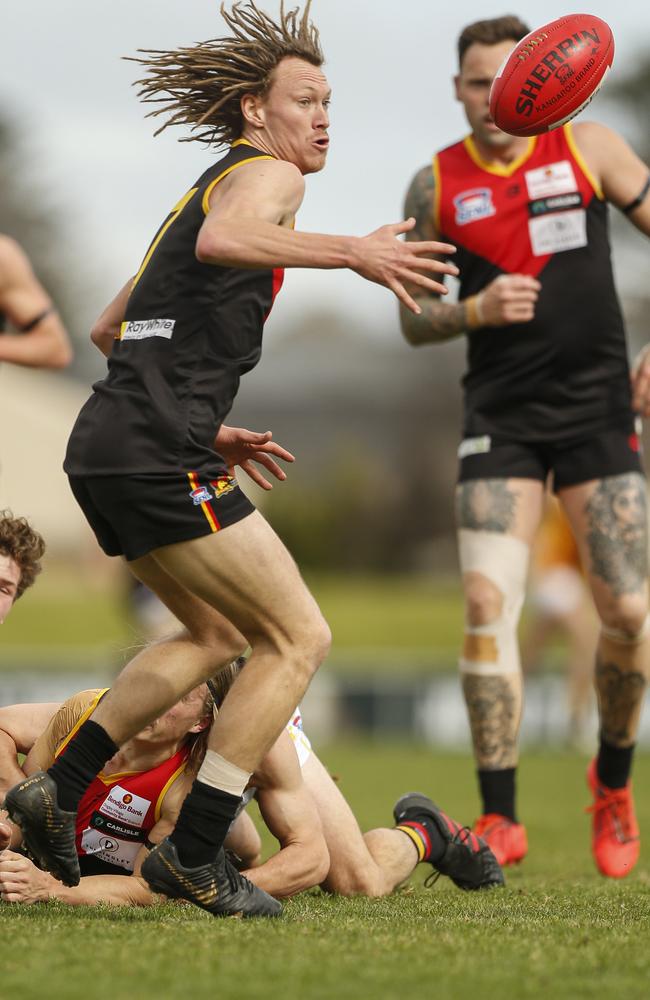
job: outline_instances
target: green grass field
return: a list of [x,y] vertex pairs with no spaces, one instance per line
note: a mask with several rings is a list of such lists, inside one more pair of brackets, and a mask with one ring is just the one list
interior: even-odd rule
[[[46,996],[68,1000],[163,1000],[179,998],[354,1000],[414,997],[471,998],[589,998],[597,994],[634,1000],[647,997],[650,974],[650,832],[636,873],[624,882],[605,881],[597,874],[590,859],[584,759],[568,754],[525,756],[520,773],[520,809],[530,831],[530,856],[517,870],[508,873],[508,888],[491,893],[465,894],[443,879],[431,890],[421,886],[429,866],[418,869],[410,887],[379,901],[330,899],[317,891],[301,895],[286,905],[282,920],[271,923],[217,921],[191,908],[170,905],[151,910],[120,912],[100,908],[68,910],[53,904],[23,909],[0,904],[0,997],[26,999]],[[433,795],[457,818],[469,822],[477,810],[471,763],[467,757],[433,755],[426,747],[347,744],[320,753],[355,809],[364,828],[389,824],[393,799],[408,789],[421,788]],[[642,791],[650,781],[650,756],[637,760],[636,787]],[[639,793],[637,801],[641,828],[650,831],[650,799]]]
[[[312,576],[308,581],[333,631],[333,645],[327,668],[336,671],[348,670],[353,662],[355,673],[393,671],[397,661],[401,672],[428,674],[433,669],[453,667],[463,629],[463,612],[458,581],[417,576],[322,576]],[[48,661],[67,668],[83,670],[97,662],[122,665],[141,638],[133,622],[128,619],[124,593],[114,586],[100,585],[60,567],[50,567],[24,601],[19,601],[4,626],[0,654],[0,669],[18,669],[23,663],[47,669]]]

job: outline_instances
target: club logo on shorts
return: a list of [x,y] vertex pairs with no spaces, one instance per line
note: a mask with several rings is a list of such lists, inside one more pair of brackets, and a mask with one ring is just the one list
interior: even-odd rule
[[192,499],[195,506],[199,506],[212,500],[213,496],[206,487],[199,487],[190,491],[189,495]]
[[492,198],[492,191],[488,188],[475,188],[461,193],[453,199],[456,212],[455,222],[460,226],[490,217],[497,213]]
[[225,495],[235,490],[238,484],[235,478],[229,475],[219,476],[216,481],[210,481],[209,485],[214,491],[216,500],[218,500]]

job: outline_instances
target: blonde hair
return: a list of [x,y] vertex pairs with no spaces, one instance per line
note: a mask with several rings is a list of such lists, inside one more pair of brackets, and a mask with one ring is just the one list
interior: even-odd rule
[[147,68],[149,75],[134,84],[141,88],[137,94],[146,103],[158,103],[164,106],[148,113],[147,117],[169,114],[168,120],[156,130],[156,135],[171,125],[189,125],[193,133],[180,141],[199,141],[216,145],[230,144],[241,136],[243,125],[241,98],[247,94],[264,95],[271,85],[273,71],[284,58],[293,56],[320,67],[324,61],[318,29],[308,20],[312,0],[307,0],[301,16],[298,7],[286,12],[281,0],[279,23],[260,10],[252,0],[238,0],[229,11],[221,4],[221,13],[232,33],[232,37],[219,38],[171,51],[139,50],[146,58],[127,57]]

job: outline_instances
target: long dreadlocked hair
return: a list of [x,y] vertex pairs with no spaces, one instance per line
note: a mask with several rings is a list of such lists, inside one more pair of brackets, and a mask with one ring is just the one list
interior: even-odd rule
[[253,0],[237,0],[230,11],[221,3],[221,13],[234,37],[217,38],[173,51],[139,50],[146,58],[127,57],[147,68],[149,76],[134,83],[139,87],[138,96],[146,103],[158,103],[164,106],[148,113],[147,118],[169,113],[170,118],[155,132],[156,136],[170,125],[190,125],[193,134],[182,138],[181,142],[195,140],[216,145],[230,144],[241,136],[243,124],[240,100],[246,94],[264,95],[269,88],[273,71],[285,57],[294,56],[320,67],[324,61],[318,30],[308,19],[312,0],[306,0],[302,16],[298,7],[286,12],[281,0],[279,24],[257,7]]

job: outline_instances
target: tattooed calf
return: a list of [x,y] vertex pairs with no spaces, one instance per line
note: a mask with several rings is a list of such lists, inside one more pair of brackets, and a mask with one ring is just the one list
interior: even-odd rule
[[462,680],[478,767],[494,770],[516,766],[517,761],[517,740],[520,713],[519,698],[511,683],[502,677],[464,674]]
[[630,743],[633,739],[632,724],[636,720],[639,703],[644,694],[646,683],[644,675],[637,671],[625,671],[612,662],[605,662],[598,658],[596,665],[596,685],[600,701],[601,731],[603,738],[609,743],[616,745]]

